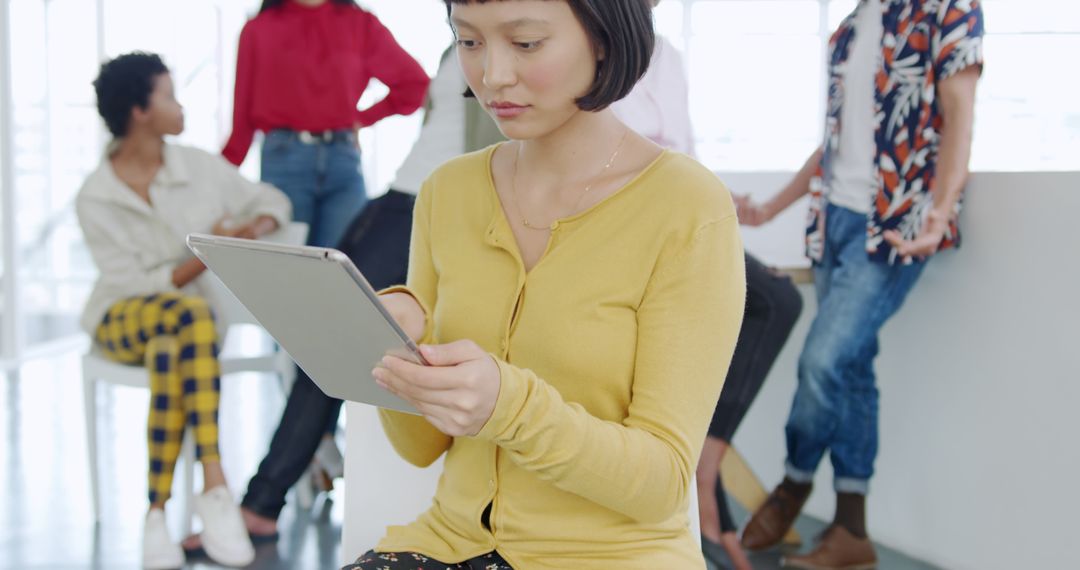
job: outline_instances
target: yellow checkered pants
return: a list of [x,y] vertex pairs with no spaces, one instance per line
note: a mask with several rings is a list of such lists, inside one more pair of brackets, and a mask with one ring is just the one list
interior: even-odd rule
[[211,310],[203,298],[175,293],[163,293],[142,297],[135,297],[119,301],[110,308],[96,331],[96,339],[108,357],[126,364],[144,363],[149,372],[151,397],[148,420],[149,498],[151,504],[164,503],[170,496],[173,474],[185,427],[190,425],[194,433],[197,455],[201,461],[218,461],[218,417],[220,386],[217,335]]

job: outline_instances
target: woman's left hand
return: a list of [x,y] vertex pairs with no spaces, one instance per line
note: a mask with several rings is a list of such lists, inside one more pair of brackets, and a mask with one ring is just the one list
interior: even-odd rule
[[493,357],[471,340],[462,340],[442,345],[424,345],[420,347],[421,354],[431,366],[424,366],[391,356],[385,356],[372,373],[379,385],[413,405],[434,426],[445,434],[453,437],[473,436],[480,432],[494,411],[501,385],[500,371]]

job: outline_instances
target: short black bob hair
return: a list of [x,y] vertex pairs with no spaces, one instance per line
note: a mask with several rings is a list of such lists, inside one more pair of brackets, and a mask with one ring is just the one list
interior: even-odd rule
[[132,110],[136,107],[147,109],[157,76],[170,72],[159,56],[155,54],[142,52],[132,52],[117,57],[102,64],[98,76],[93,82],[96,94],[98,111],[110,132],[117,138],[123,137],[128,133]]
[[[596,78],[588,92],[576,100],[578,107],[586,111],[598,111],[625,97],[645,73],[649,65],[655,45],[652,10],[652,0],[551,0],[556,1],[566,1],[584,28],[597,53],[603,54],[602,60],[597,62]],[[453,4],[485,3],[489,1],[514,1],[510,0],[445,0],[448,16]],[[475,97],[470,88],[464,94],[468,97]]]

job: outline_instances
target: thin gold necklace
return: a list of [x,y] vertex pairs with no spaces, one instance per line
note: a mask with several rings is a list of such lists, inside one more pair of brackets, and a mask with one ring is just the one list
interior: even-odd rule
[[[540,226],[532,225],[524,213],[518,193],[516,182],[518,171],[518,162],[520,155],[520,143],[518,148],[515,152],[515,156],[511,183],[514,202],[523,226],[530,229],[542,231],[546,231],[550,230],[550,223],[546,226]],[[596,181],[601,178],[612,165],[620,152],[628,136],[629,129],[625,129],[618,145],[613,153],[601,171],[593,178],[593,182],[585,186],[581,194],[571,210],[567,214],[561,217],[567,217],[577,211],[578,208],[584,198],[592,188]]]

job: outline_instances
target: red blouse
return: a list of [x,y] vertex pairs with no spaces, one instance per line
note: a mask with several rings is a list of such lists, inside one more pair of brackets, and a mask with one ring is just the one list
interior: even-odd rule
[[[421,66],[399,46],[392,35],[374,15],[356,6],[327,2],[311,8],[289,0],[282,5],[259,14],[245,24],[240,36],[237,63],[232,133],[222,152],[225,158],[238,165],[244,161],[256,130],[267,131],[278,128],[318,131],[369,126],[390,115],[412,113],[423,104],[429,80]],[[372,77],[389,87],[389,95],[365,111],[357,110],[357,103]]]

